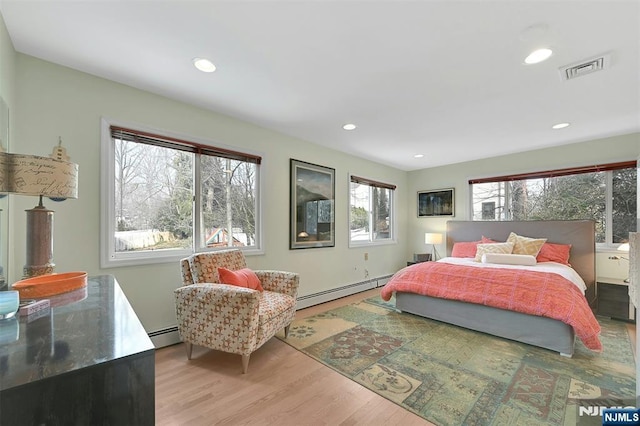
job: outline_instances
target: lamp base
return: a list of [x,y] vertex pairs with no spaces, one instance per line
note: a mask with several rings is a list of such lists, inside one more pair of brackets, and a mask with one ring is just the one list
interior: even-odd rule
[[50,274],[54,272],[55,268],[55,264],[49,262],[49,264],[34,266],[31,265],[23,267],[23,278],[29,278],[41,275]]
[[26,211],[27,217],[26,260],[23,270],[23,278],[28,278],[40,275],[53,273],[55,265],[53,262],[53,212],[42,205],[42,196],[40,196],[40,201],[38,206]]

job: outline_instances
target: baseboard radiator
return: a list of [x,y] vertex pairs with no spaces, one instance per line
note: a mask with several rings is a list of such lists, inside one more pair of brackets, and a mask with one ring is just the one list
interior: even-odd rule
[[[297,300],[297,309],[302,309],[341,298],[354,294],[375,288],[382,287],[388,282],[392,275],[389,275],[371,279],[360,282],[347,285],[333,289],[300,297]],[[180,343],[177,326],[173,326],[147,333],[155,346],[159,348],[175,344]]]
[[309,295],[300,297],[297,300],[297,309],[301,309],[338,299],[344,297],[364,291],[383,286],[388,282],[392,275],[389,275],[371,279],[351,284],[340,287]]
[[155,348],[159,348],[175,344],[180,343],[180,340],[177,326],[167,327],[167,328],[147,333],[151,340],[155,347]]

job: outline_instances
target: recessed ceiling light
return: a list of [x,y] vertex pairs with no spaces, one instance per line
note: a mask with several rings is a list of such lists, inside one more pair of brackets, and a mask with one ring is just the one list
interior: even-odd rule
[[423,158],[424,156],[424,154],[416,154],[415,153],[414,158]]
[[542,48],[534,51],[528,55],[525,59],[525,64],[535,64],[543,61],[549,58],[553,53],[551,49],[546,48]]
[[194,58],[193,61],[195,67],[200,71],[210,73],[215,71],[216,67],[212,62],[207,59],[201,58]]
[[345,130],[353,130],[357,128],[358,127],[354,124],[350,123],[346,124],[345,124],[341,127]]
[[570,123],[563,122],[565,123],[559,123],[552,126],[552,129],[562,129],[567,127],[570,126]]

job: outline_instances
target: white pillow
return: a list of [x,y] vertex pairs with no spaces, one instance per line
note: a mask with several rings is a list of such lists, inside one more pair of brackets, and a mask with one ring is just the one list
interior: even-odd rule
[[537,261],[535,256],[529,255],[514,254],[492,253],[484,253],[481,258],[482,263],[500,264],[517,265],[532,266],[536,265]]

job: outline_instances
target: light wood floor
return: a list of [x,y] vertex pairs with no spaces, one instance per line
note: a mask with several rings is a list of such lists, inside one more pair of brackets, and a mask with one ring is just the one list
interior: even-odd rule
[[[430,425],[426,421],[303,354],[275,338],[270,340],[251,356],[248,373],[242,375],[240,356],[194,346],[192,360],[188,361],[183,343],[156,350],[156,425],[302,425]],[[378,294],[379,288],[320,305],[298,311],[297,318],[302,318],[367,297]]]
[[[309,425],[432,425],[427,421],[354,382],[298,351],[274,337],[260,349],[252,354],[247,375],[241,374],[240,356],[194,346],[192,360],[188,361],[183,343],[156,350],[156,425]],[[298,311],[297,318],[302,318],[377,294],[380,289],[375,289],[327,303]],[[630,324],[628,329],[635,347],[635,325]]]

